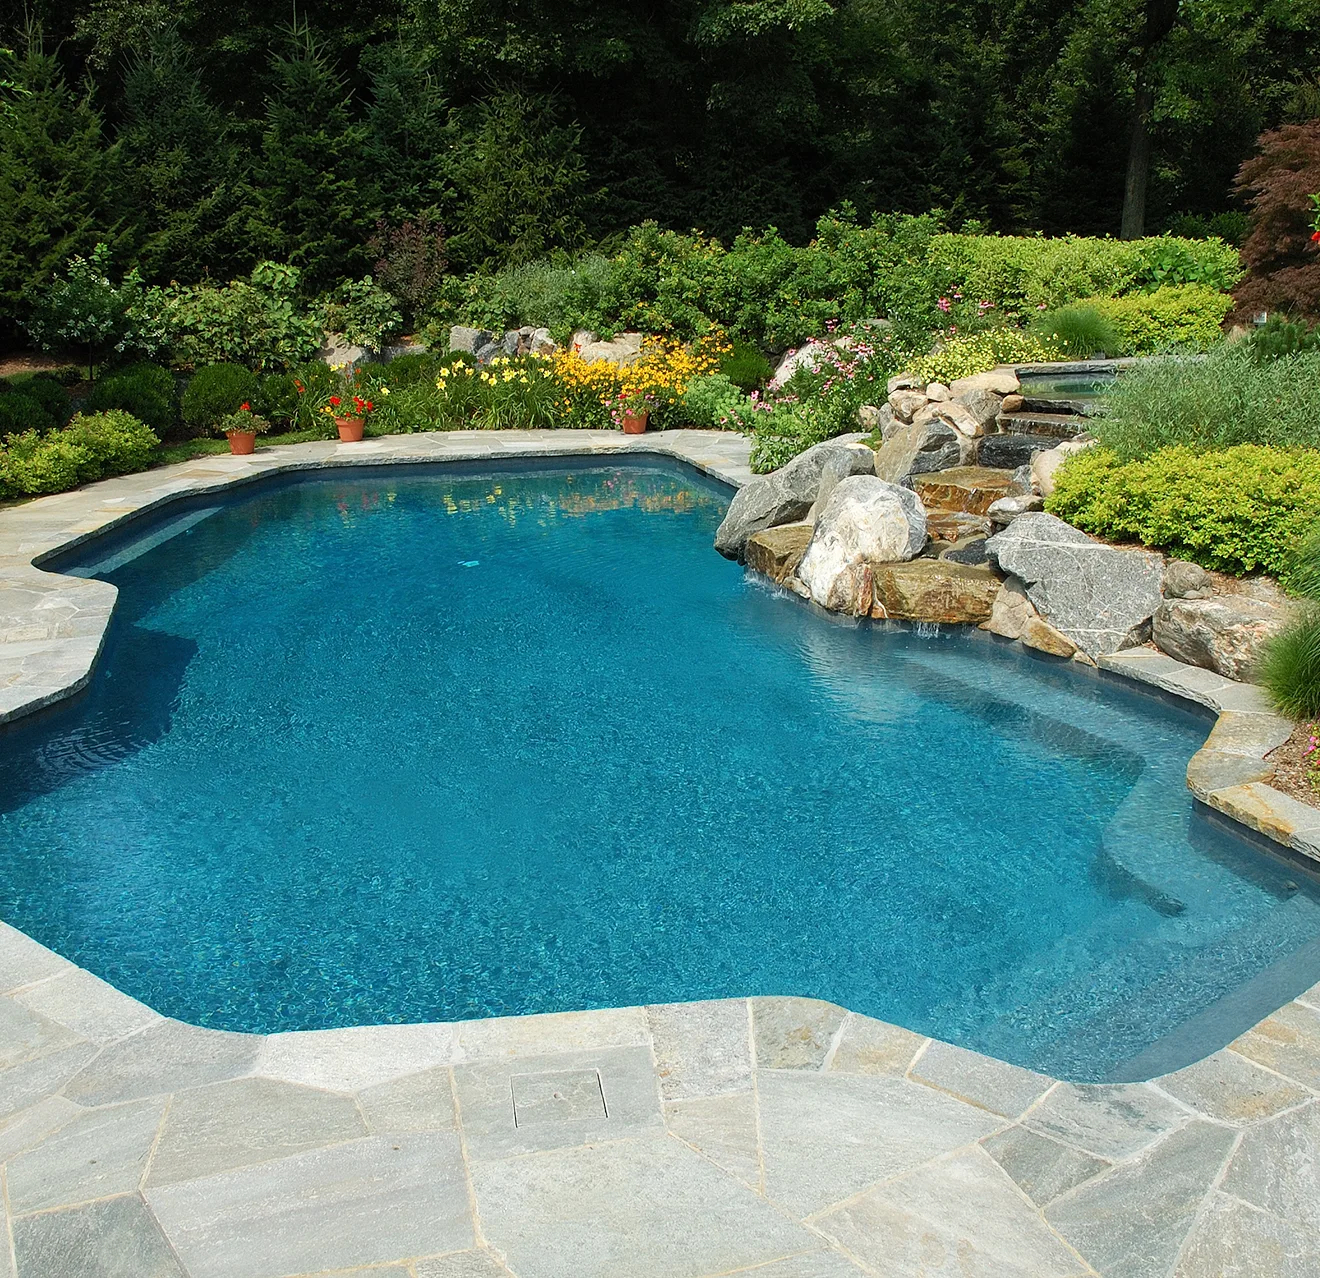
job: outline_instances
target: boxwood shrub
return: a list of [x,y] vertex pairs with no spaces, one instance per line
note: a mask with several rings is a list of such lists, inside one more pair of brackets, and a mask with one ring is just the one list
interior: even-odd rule
[[146,361],[128,366],[105,376],[92,387],[84,406],[88,413],[97,413],[109,410],[121,410],[130,414],[159,434],[164,435],[177,427],[179,413],[178,398],[173,375],[164,367]]
[[1203,453],[1182,445],[1161,449],[1143,459],[1125,462],[1103,446],[1073,456],[1059,471],[1056,490],[1046,502],[1046,510],[1089,533],[1115,541],[1136,541],[1217,570],[1240,574],[1261,569],[1277,575],[1291,567],[1291,550],[1320,516],[1320,452],[1248,444]]
[[187,425],[198,431],[210,431],[220,419],[238,410],[242,403],[259,399],[260,386],[256,376],[247,368],[236,364],[220,363],[199,369],[187,385],[182,398],[182,416]]

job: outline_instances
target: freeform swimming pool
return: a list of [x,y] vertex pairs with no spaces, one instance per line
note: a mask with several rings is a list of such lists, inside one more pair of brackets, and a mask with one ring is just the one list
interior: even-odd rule
[[673,465],[583,465],[528,469],[359,472],[265,485],[218,504],[181,506],[81,549],[64,567],[109,577],[122,593],[103,661],[86,695],[0,734],[0,916],[163,1012],[200,1024],[255,1031],[482,1016],[762,993],[808,994],[1067,1078],[1120,1075],[1208,1014],[1224,1041],[1271,1009],[1241,998],[1256,983],[1304,988],[1320,976],[1320,891],[1302,872],[1225,833],[1194,808],[1181,776],[1209,721],[1121,685],[977,636],[837,624],[749,580],[709,549],[726,491]]

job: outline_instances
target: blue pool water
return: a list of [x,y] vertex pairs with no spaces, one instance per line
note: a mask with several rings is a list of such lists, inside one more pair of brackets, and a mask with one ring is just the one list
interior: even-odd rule
[[728,492],[694,473],[662,463],[514,471],[360,471],[254,488],[210,506],[193,503],[77,551],[62,567],[115,581],[120,602],[98,675],[81,698],[0,733],[0,917],[167,1014],[213,1027],[260,1031],[475,1017],[753,994],[812,995],[1055,1074],[1089,1080],[1130,1072],[1190,1025],[1223,1041],[1320,976],[1320,892],[1304,871],[1233,838],[1192,807],[1182,775],[1209,721],[1121,684],[981,636],[838,624],[753,581],[710,549]]

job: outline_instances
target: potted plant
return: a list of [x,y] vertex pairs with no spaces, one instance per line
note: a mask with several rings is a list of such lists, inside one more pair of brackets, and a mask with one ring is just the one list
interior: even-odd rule
[[227,436],[232,455],[250,455],[254,452],[256,437],[269,431],[271,425],[265,418],[254,412],[248,402],[243,402],[238,410],[221,418],[218,424],[218,431]]
[[331,395],[321,411],[333,418],[341,442],[360,442],[363,438],[366,417],[374,410],[374,402],[355,393],[346,398],[339,395]]
[[646,432],[650,414],[655,408],[657,401],[656,397],[648,391],[636,389],[620,391],[611,410],[611,416],[616,425],[626,434],[640,434]]

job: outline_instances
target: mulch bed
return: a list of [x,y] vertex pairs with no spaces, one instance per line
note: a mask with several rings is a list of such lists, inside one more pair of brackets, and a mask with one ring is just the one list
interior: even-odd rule
[[1309,743],[1312,734],[1308,724],[1297,727],[1290,739],[1267,757],[1269,762],[1275,766],[1276,772],[1270,783],[1273,787],[1310,806],[1320,807],[1320,791],[1312,787],[1311,777],[1320,778],[1320,774],[1303,759],[1303,751]]

